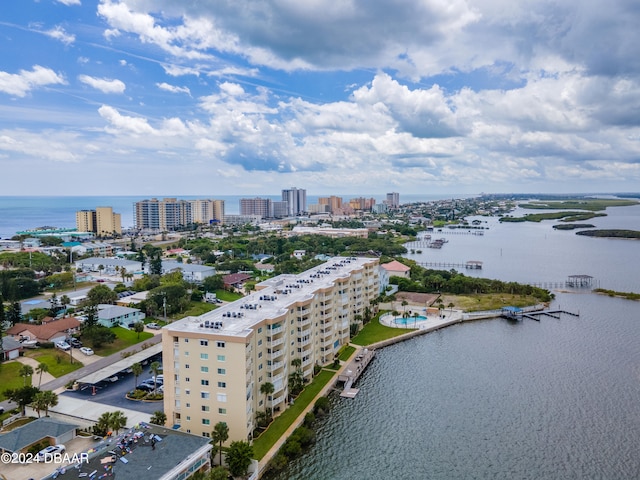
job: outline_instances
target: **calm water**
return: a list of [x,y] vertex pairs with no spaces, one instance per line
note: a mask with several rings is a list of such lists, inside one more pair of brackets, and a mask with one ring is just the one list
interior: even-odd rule
[[[362,390],[354,400],[334,398],[334,410],[319,430],[316,446],[277,478],[288,479],[640,479],[640,303],[586,293],[558,293],[554,306],[581,314],[579,318],[568,316],[516,323],[498,319],[456,326],[383,349],[356,385]],[[588,274],[597,278],[603,287],[640,292],[640,242],[582,238],[571,232],[553,232],[551,223],[498,225],[491,220],[489,233],[484,236],[448,235],[449,242],[440,250],[425,249],[422,261],[451,261],[482,260],[486,269],[479,275],[510,280],[557,281],[571,274]],[[599,226],[640,229],[640,207],[610,210],[610,217],[592,221]]]

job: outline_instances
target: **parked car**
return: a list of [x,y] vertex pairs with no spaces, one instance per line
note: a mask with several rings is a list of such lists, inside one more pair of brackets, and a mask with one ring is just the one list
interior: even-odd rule
[[81,348],[83,345],[81,341],[76,338],[72,338],[67,341],[73,348]]
[[149,322],[146,326],[147,328],[156,330],[161,328],[162,327],[158,324],[154,322],[150,323]]
[[153,391],[154,388],[152,384],[144,383],[140,383],[136,388],[136,389],[144,391],[149,392]]
[[107,378],[106,381],[113,382],[111,383],[118,381],[119,377],[117,375],[113,375],[113,376]]
[[86,355],[88,356],[94,354],[94,352],[91,348],[87,347],[81,347],[79,351]]
[[0,415],[4,413],[5,412],[5,408],[1,406],[0,407]]
[[43,449],[38,452],[37,457],[40,461],[48,457],[46,456],[50,456],[57,453],[62,453],[66,450],[65,446],[61,444],[56,444],[58,445],[49,446]]
[[71,349],[71,347],[68,343],[64,341],[60,341],[55,344],[55,347],[64,351],[67,351]]

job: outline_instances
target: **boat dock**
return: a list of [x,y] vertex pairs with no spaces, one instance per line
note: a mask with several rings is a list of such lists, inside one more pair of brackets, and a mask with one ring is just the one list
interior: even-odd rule
[[371,350],[364,348],[357,352],[355,356],[344,369],[342,374],[338,375],[338,382],[344,382],[343,392],[339,395],[344,398],[354,398],[359,391],[359,389],[351,387],[357,380],[375,356],[375,350]]
[[507,319],[520,321],[526,318],[531,320],[540,321],[540,316],[548,316],[556,319],[560,319],[562,314],[571,315],[569,316],[579,317],[579,313],[575,313],[562,310],[551,310],[529,311],[524,311],[516,307],[506,307],[502,309],[500,316]]

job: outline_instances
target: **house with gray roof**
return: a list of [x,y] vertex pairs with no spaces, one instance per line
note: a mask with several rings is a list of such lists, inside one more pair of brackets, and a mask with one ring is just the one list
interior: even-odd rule
[[184,263],[173,261],[162,261],[162,274],[169,273],[173,271],[180,270],[185,281],[199,283],[208,277],[216,274],[216,270],[214,267],[194,264]]
[[19,357],[19,354],[22,348],[22,344],[17,340],[9,336],[4,336],[6,337],[2,337],[2,358],[0,358],[0,361],[13,360]]
[[138,309],[118,305],[100,304],[98,307],[98,323],[107,327],[112,327],[121,325],[127,327],[131,324],[141,321],[145,318],[145,314]]
[[9,453],[26,451],[31,446],[45,439],[49,440],[50,444],[63,444],[71,440],[75,437],[75,433],[79,425],[64,422],[47,417],[42,417],[0,436],[0,451]]

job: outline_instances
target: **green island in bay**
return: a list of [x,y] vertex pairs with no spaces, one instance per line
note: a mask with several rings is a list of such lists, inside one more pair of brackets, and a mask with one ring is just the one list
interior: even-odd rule
[[636,239],[640,239],[640,231],[633,230],[613,229],[599,229],[597,230],[588,230],[576,232],[577,235],[581,235],[585,236],[605,238],[615,238]]
[[584,229],[595,228],[595,225],[591,224],[571,223],[566,223],[564,224],[559,224],[553,225],[553,228],[557,230],[567,230]]
[[616,297],[625,298],[631,300],[636,300],[636,301],[640,300],[640,294],[631,292],[620,292],[612,290],[598,288],[593,290],[595,292],[600,294],[604,294],[612,297]]
[[[505,216],[500,218],[500,222],[539,222],[543,220],[559,220],[563,222],[567,222],[582,221],[601,216],[606,216],[606,213],[599,213],[609,207],[630,206],[639,203],[633,200],[616,199],[577,198],[558,201],[535,201],[519,204],[519,207],[523,208],[541,210],[565,210],[563,211],[550,212],[535,214],[527,214],[521,217],[517,217]],[[565,209],[576,209],[581,211],[571,210]]]

